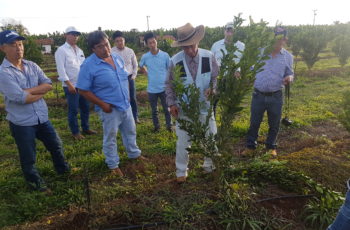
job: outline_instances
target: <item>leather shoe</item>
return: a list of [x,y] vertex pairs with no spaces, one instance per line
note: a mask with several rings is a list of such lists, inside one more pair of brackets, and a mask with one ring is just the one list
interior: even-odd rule
[[77,134],[73,134],[73,138],[76,140],[81,140],[85,138],[84,136],[79,133]]
[[84,129],[83,134],[88,135],[92,135],[97,134],[97,132],[93,130],[85,130]]
[[114,168],[116,169],[111,169],[111,174],[114,176],[118,176],[123,177],[124,175],[122,171],[121,172],[120,168]]
[[182,183],[186,182],[186,176],[181,176],[183,177],[177,177],[176,179],[177,183]]

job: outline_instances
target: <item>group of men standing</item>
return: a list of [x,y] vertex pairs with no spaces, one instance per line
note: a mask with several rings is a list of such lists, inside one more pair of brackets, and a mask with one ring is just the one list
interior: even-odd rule
[[[136,124],[140,123],[136,99],[135,79],[137,75],[138,67],[136,56],[133,50],[125,46],[125,39],[122,32],[116,31],[112,37],[116,47],[111,48],[107,35],[101,31],[94,31],[87,36],[88,48],[93,52],[87,59],[77,44],[80,33],[75,27],[68,27],[65,34],[66,43],[57,49],[55,56],[58,74],[66,96],[68,107],[68,123],[73,136],[77,140],[83,139],[85,135],[97,134],[89,126],[89,102],[94,104],[103,126],[103,152],[106,158],[105,162],[113,174],[124,176],[119,167],[119,159],[116,136],[120,129],[123,143],[129,158],[145,160],[136,142]],[[35,166],[36,156],[35,139],[40,139],[51,154],[57,173],[64,173],[70,170],[63,154],[62,143],[48,119],[48,111],[43,96],[52,89],[51,82],[35,63],[23,59],[23,38],[14,31],[7,30],[0,33],[0,48],[6,56],[0,68],[0,91],[5,97],[6,110],[11,132],[17,144],[23,173],[27,182],[35,189],[43,191],[47,189]],[[167,130],[172,132],[171,115],[176,119],[184,117],[173,89],[174,67],[180,66],[183,71],[182,78],[185,85],[195,84],[200,90],[200,100],[209,106],[208,96],[215,93],[222,56],[227,53],[226,46],[231,43],[234,32],[233,24],[229,23],[225,26],[224,39],[214,43],[210,51],[198,47],[205,34],[205,29],[202,25],[194,27],[189,23],[177,28],[177,39],[171,46],[183,49],[172,57],[157,47],[156,36],[152,33],[145,34],[144,41],[150,50],[140,58],[140,71],[148,77],[148,85],[147,90],[152,111],[152,117],[155,133],[160,130],[157,106],[159,98],[163,108]],[[287,39],[286,29],[279,28],[274,31],[278,38],[273,50],[262,71],[257,74],[253,94],[250,126],[247,139],[247,149],[256,149],[259,126],[266,110],[268,115],[269,129],[266,147],[272,155],[276,155],[276,141],[282,110],[282,87],[293,80],[292,57],[283,47]],[[188,174],[188,165],[189,159],[187,150],[191,143],[189,135],[176,124],[175,130],[177,138],[176,149],[176,182],[185,182]],[[237,48],[234,61],[238,63],[242,57],[245,47],[242,42],[238,41],[234,44]],[[208,173],[215,169],[211,158],[204,158],[203,169]],[[215,134],[217,130],[214,115],[209,120],[209,133]],[[201,120],[205,121],[208,111],[205,107],[201,112]],[[79,109],[82,131],[80,132],[77,116]],[[238,70],[234,77],[241,76]]]

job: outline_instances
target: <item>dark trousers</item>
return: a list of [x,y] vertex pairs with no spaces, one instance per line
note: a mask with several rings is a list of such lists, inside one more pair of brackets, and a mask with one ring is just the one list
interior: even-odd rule
[[166,123],[167,128],[171,128],[171,119],[167,104],[166,103],[166,96],[164,91],[160,93],[148,93],[150,103],[152,112],[152,116],[153,124],[155,129],[159,129],[160,125],[159,126],[158,111],[157,105],[158,103],[158,98],[160,98],[161,103],[165,117]]
[[283,95],[282,91],[275,92],[270,95],[265,95],[262,93],[255,91],[253,93],[251,105],[251,110],[250,127],[248,131],[247,140],[247,147],[252,149],[256,149],[257,143],[258,133],[265,111],[267,111],[269,129],[268,132],[268,136],[265,143],[267,149],[275,149],[277,145],[276,146],[276,141],[279,129],[282,112],[283,99]]
[[50,152],[55,170],[58,174],[62,174],[69,170],[68,164],[64,158],[62,142],[53,127],[50,121],[40,124],[32,126],[19,126],[14,124],[10,122],[9,124],[11,133],[15,140],[18,149],[22,171],[27,182],[32,183],[38,188],[40,187],[40,184],[44,183],[38,172],[37,168],[35,167],[36,159],[36,144],[35,140],[36,138],[42,141],[48,151]]
[[136,93],[135,80],[132,80],[131,77],[133,75],[129,75],[128,77],[129,85],[129,91],[130,103],[132,110],[133,115],[135,122],[138,118],[138,110],[137,106]]
[[89,103],[84,97],[77,93],[73,94],[69,92],[68,87],[63,87],[67,101],[68,107],[68,123],[71,131],[73,135],[80,133],[79,128],[77,116],[78,114],[78,110],[80,110],[81,126],[83,131],[85,131],[89,130]]

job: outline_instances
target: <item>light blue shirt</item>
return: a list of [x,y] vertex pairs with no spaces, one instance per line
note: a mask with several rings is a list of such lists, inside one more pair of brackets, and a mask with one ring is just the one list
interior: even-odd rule
[[[94,53],[87,58],[85,60],[81,66],[76,87],[82,90],[90,91],[97,97],[101,100],[114,106],[117,110],[122,111],[126,111],[130,106],[129,100],[129,96],[128,73],[125,68],[123,59],[117,54],[112,54],[111,56],[114,62],[116,69],[115,69],[108,63],[98,57]],[[96,106],[96,110],[100,110],[100,106]]]
[[47,77],[38,65],[33,62],[25,60],[22,60],[24,71],[23,71],[12,65],[5,57],[2,64],[0,67],[0,91],[4,96],[7,115],[6,119],[15,124],[21,126],[31,126],[46,122],[48,121],[48,109],[46,103],[43,98],[42,98],[35,102],[27,104],[25,103],[28,93],[24,90],[38,86],[38,85],[46,83],[51,84],[51,80]]
[[150,93],[157,93],[164,92],[165,90],[165,83],[169,66],[170,62],[170,58],[169,54],[163,51],[159,50],[159,52],[155,55],[154,55],[150,52],[148,52],[142,56],[142,57],[140,61],[140,67],[146,66],[147,67],[148,77],[148,84],[147,91]]
[[286,50],[282,48],[280,52],[273,58],[269,54],[269,59],[265,60],[265,64],[262,68],[263,70],[256,75],[256,79],[254,83],[254,88],[255,88],[262,92],[274,92],[283,89],[283,79],[290,75],[294,75],[293,70],[293,56]]

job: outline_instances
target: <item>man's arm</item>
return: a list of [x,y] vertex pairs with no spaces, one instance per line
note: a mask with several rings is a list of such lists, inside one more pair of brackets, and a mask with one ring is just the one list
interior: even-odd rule
[[112,112],[112,105],[107,103],[103,101],[97,97],[90,91],[78,89],[79,94],[81,95],[89,101],[97,105],[102,108],[102,109],[105,113],[109,113]]
[[132,52],[132,61],[131,59],[133,71],[132,72],[132,77],[130,77],[134,80],[135,79],[137,75],[138,65],[137,61],[136,56],[133,50],[131,50]]
[[168,106],[170,107],[170,111],[171,115],[175,118],[178,118],[179,113],[179,109],[177,105],[176,104],[176,98],[174,90],[174,87],[172,82],[174,78],[173,73],[174,66],[173,65],[171,61],[170,63],[167,79],[166,78],[165,85],[166,101]]
[[25,91],[32,95],[45,95],[48,91],[52,90],[52,85],[47,83],[42,83],[44,84],[41,84],[35,87],[31,88],[25,89]]

